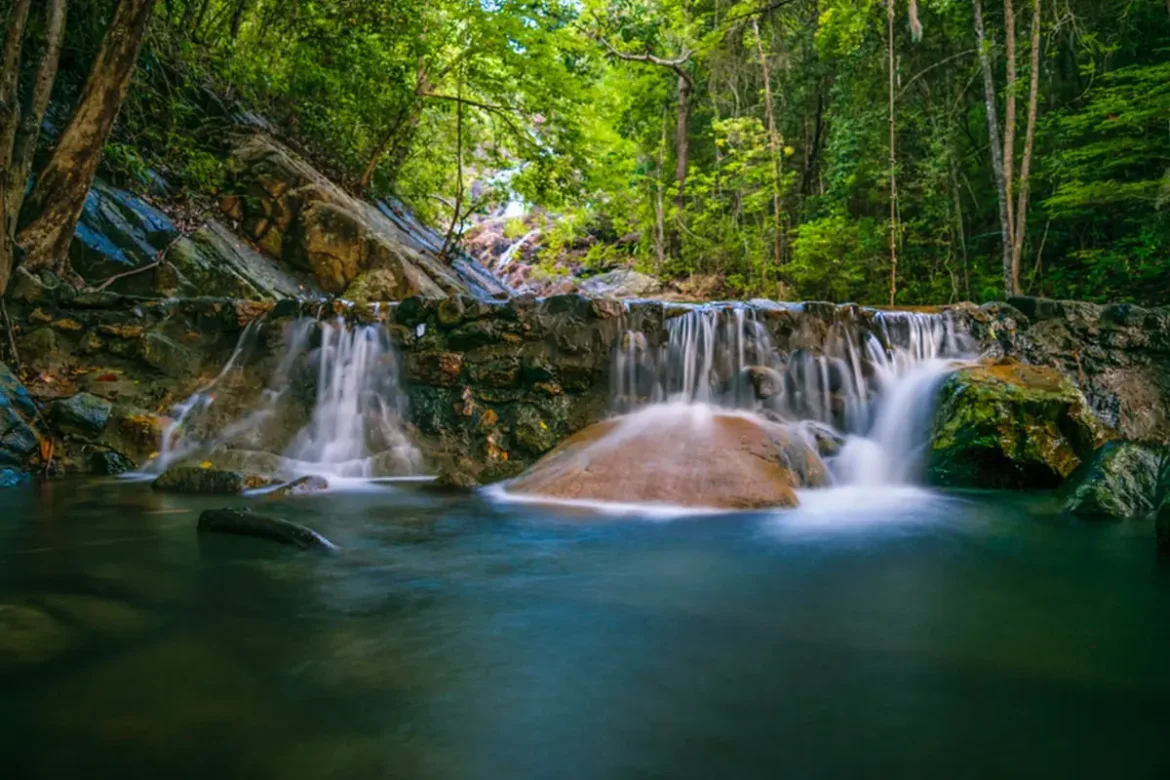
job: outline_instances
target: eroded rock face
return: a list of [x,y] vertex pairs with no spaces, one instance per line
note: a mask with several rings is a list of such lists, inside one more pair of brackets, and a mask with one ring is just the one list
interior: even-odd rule
[[1108,427],[1116,431],[1121,437],[1136,441],[1170,442],[1170,307],[1146,308],[1125,304],[1101,305],[1081,302],[1019,297],[982,307],[984,317],[976,318],[984,342],[1026,362],[1055,367],[1082,390],[1093,412]]
[[1003,361],[959,369],[943,382],[929,459],[929,476],[934,485],[1016,489],[1056,487],[1080,465],[1106,439],[1107,433],[1093,415],[1079,390],[1056,369]]
[[646,502],[727,509],[744,509],[797,506],[795,487],[826,485],[828,478],[823,462],[801,437],[783,427],[751,417],[714,411],[706,406],[679,406],[653,408],[592,426],[568,438],[507,487],[511,493],[555,499],[623,502]]
[[[238,193],[223,200],[225,211],[241,223],[244,233],[267,254],[311,275],[325,292],[374,301],[402,300],[411,296],[443,297],[450,294],[468,294],[477,297],[507,297],[510,291],[464,256],[453,263],[441,256],[442,240],[414,220],[407,211],[385,204],[371,204],[348,194],[282,144],[265,135],[248,134],[239,138],[230,157]],[[380,272],[374,281],[371,272]]]
[[1170,472],[1170,450],[1163,446],[1149,445],[1126,441],[1109,441],[1097,450],[1070,478],[1065,490],[1065,510],[1079,515],[1116,518],[1147,518],[1157,507],[1164,472]]
[[69,398],[54,402],[49,408],[49,419],[56,428],[63,433],[92,438],[99,436],[104,430],[111,415],[112,405],[109,401],[86,392],[81,392]]

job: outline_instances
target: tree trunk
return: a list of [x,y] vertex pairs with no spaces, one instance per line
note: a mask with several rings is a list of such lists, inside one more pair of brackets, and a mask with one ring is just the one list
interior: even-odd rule
[[17,242],[26,250],[26,261],[30,267],[51,268],[63,275],[69,274],[68,248],[108,137],[129,88],[155,0],[121,0],[103,40],[73,115],[61,136],[51,158],[38,178],[27,205],[29,220],[17,235]]
[[[1012,208],[1014,189],[1015,165],[1015,145],[1017,121],[1017,108],[1016,91],[1018,83],[1016,45],[1015,21],[1013,0],[1004,0],[1006,77],[1003,152],[1005,195],[1008,206],[1008,240],[1013,246],[1016,229],[1015,216]],[[1018,293],[1018,279],[1013,275],[1012,293]]]
[[665,209],[663,199],[664,184],[663,179],[663,160],[667,143],[668,131],[668,108],[664,105],[662,121],[662,134],[656,160],[655,195],[654,199],[655,213],[655,249],[657,261],[656,272],[660,275],[664,272],[666,255]]
[[[685,193],[689,164],[689,137],[688,132],[690,101],[690,94],[692,86],[690,78],[680,70],[678,74],[677,97],[676,152],[675,182],[676,186],[675,205],[676,209],[675,220],[681,220],[685,204]],[[668,232],[668,250],[670,255],[677,258],[681,251],[681,242],[678,227],[674,226]]]
[[248,4],[248,0],[237,0],[233,12],[230,25],[230,35],[232,42],[238,39],[246,9]]
[[[4,189],[10,175],[10,166],[20,114],[18,91],[21,49],[30,5],[30,0],[17,0],[11,9],[4,40],[3,49],[0,53],[0,164],[3,168],[0,178],[0,189]],[[9,225],[16,217],[9,215],[7,209],[8,193],[4,190],[0,195],[0,249],[0,296],[5,292],[12,268],[14,256]]]
[[1038,108],[1038,90],[1041,54],[1041,0],[1033,0],[1033,13],[1031,37],[1031,62],[1027,126],[1021,167],[1012,251],[1012,273],[1014,289],[1020,290],[1021,257],[1026,229],[1027,213],[1028,209],[1030,169],[1033,155]]
[[7,188],[8,236],[14,235],[19,221],[19,215],[23,204],[41,127],[56,77],[64,35],[67,10],[67,0],[48,0],[45,39],[34,73],[32,83],[23,103],[21,122],[17,132],[7,179],[3,184]]
[[896,133],[895,92],[896,86],[894,36],[895,20],[895,0],[888,0],[887,5],[888,29],[888,52],[889,144],[890,206],[890,224],[889,233],[891,268],[889,305],[894,307],[897,291],[897,197],[896,174]]
[[765,110],[769,140],[771,163],[773,212],[773,263],[778,270],[782,265],[781,249],[782,232],[781,227],[781,195],[779,162],[781,151],[775,120],[770,81],[770,73],[763,47],[757,18],[753,16],[752,24],[757,52],[761,67],[764,87],[765,103]]
[[1009,221],[1002,151],[1000,143],[994,79],[988,46],[985,35],[981,0],[974,0],[974,22],[978,48],[978,54],[984,83],[985,99],[993,173],[996,183],[1003,253],[1003,274],[1005,295],[1012,295],[1014,291],[1012,280],[1012,251],[1009,236]]

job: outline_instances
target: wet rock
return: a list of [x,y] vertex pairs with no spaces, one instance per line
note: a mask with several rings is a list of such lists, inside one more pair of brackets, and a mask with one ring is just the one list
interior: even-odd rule
[[90,453],[90,468],[93,473],[101,475],[114,476],[132,471],[136,468],[136,464],[128,457],[116,451],[106,450]]
[[[70,248],[70,255],[73,267],[87,282],[96,283],[114,275],[146,266],[155,261],[178,234],[178,229],[167,216],[134,194],[98,180],[91,187]],[[112,284],[115,291],[142,294],[153,294],[153,276],[148,272],[125,277]]]
[[315,531],[305,526],[279,519],[267,517],[246,509],[229,509],[207,510],[201,514],[198,523],[198,531],[250,536],[279,542],[300,548],[332,552],[338,550],[337,546]]
[[30,396],[20,381],[4,364],[0,364],[0,467],[21,467],[39,447],[39,438],[31,425],[36,409]]
[[1126,441],[1112,441],[1104,444],[1071,476],[1066,487],[1065,510],[1080,515],[1119,518],[1146,517],[1155,510],[1162,476],[1165,470],[1170,477],[1170,452],[1166,448]]
[[479,487],[477,480],[465,469],[457,467],[446,467],[441,469],[435,480],[426,485],[427,490],[433,492],[457,494],[464,493],[470,493]]
[[321,293],[313,279],[307,275],[295,273],[253,249],[247,242],[216,220],[211,220],[190,236],[177,241],[165,254],[170,274],[160,274],[160,291],[172,294],[191,296],[219,296],[255,300],[275,300],[302,296],[319,297]]
[[628,269],[618,269],[589,278],[579,285],[580,292],[589,296],[622,298],[651,296],[662,291],[663,285],[657,278]]
[[182,379],[198,374],[200,362],[198,354],[155,330],[147,333],[141,344],[141,356],[146,363],[168,377],[175,379]]
[[657,407],[592,426],[570,437],[509,485],[509,492],[556,499],[627,502],[648,502],[727,509],[744,509],[797,506],[794,487],[827,485],[828,475],[823,463],[804,439],[785,428],[755,417],[716,412],[704,407]]
[[313,475],[301,477],[274,489],[268,495],[274,498],[297,497],[315,494],[329,489],[329,483],[324,477]]
[[153,489],[164,492],[206,494],[240,494],[247,491],[271,486],[277,482],[275,479],[257,474],[213,468],[187,467],[171,467],[153,482]]
[[89,438],[97,437],[103,432],[111,415],[112,405],[109,401],[83,391],[67,399],[54,402],[49,409],[49,420],[59,432]]
[[48,661],[66,651],[72,644],[72,634],[61,621],[46,611],[30,604],[19,603],[0,603],[0,669],[17,665],[30,665]]
[[8,468],[0,468],[0,489],[16,487],[30,483],[31,478],[28,473]]
[[1003,361],[955,370],[942,385],[929,456],[929,479],[937,485],[990,488],[1027,489],[1056,487],[1102,444],[1107,436],[1078,389],[1055,369]]

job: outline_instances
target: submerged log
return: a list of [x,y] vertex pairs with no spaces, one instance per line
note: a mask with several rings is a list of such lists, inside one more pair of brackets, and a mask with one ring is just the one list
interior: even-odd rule
[[197,531],[223,533],[257,537],[295,546],[302,549],[313,549],[335,553],[339,548],[323,536],[310,528],[288,521],[264,516],[247,509],[227,508],[218,510],[206,510],[200,515]]

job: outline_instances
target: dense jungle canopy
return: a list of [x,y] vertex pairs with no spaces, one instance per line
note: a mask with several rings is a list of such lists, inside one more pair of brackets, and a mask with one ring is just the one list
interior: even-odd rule
[[[75,160],[98,160],[111,177],[147,189],[154,170],[183,185],[184,200],[211,200],[224,180],[211,114],[247,111],[263,118],[345,186],[370,197],[398,197],[457,242],[471,220],[510,208],[518,233],[538,217],[548,225],[540,253],[550,263],[568,247],[586,246],[586,267],[631,266],[665,278],[691,280],[708,294],[909,305],[996,298],[1015,293],[1162,304],[1170,290],[1170,3],[1161,0],[407,0],[2,0],[7,35],[0,97],[7,111],[38,84],[63,19],[59,66],[45,114],[45,128],[59,128],[103,96],[112,129],[32,135],[42,179],[21,204],[28,167],[8,163],[29,137],[7,117],[1,138],[9,183],[6,236],[14,239],[15,262],[50,264],[61,244],[50,228],[69,214],[46,215],[77,176],[57,148],[74,142]],[[118,54],[135,65],[118,112]]]

